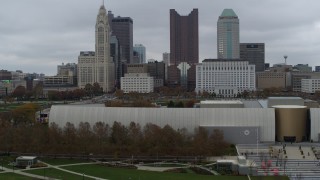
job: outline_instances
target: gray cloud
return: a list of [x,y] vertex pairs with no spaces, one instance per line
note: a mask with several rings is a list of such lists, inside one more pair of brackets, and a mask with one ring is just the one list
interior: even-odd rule
[[[134,43],[140,43],[145,45],[147,49],[147,58],[162,60],[162,52],[170,52],[169,37],[169,9],[176,9],[179,14],[188,15],[194,7],[199,9],[199,27],[200,61],[206,58],[216,58],[216,25],[218,17],[224,8],[233,8],[240,19],[240,42],[259,42],[266,43],[266,60],[272,64],[282,62],[284,53],[289,55],[288,62],[293,64],[302,63],[307,63],[312,66],[317,65],[320,55],[317,53],[320,47],[320,13],[317,8],[320,4],[317,0],[302,1],[282,0],[270,0],[266,1],[248,0],[237,1],[233,0],[163,0],[159,1],[151,0],[107,0],[105,5],[108,10],[112,10],[115,15],[128,16],[134,20]],[[102,1],[98,0],[19,0],[15,1],[9,0],[2,0],[0,8],[0,69],[16,70],[20,69],[26,72],[40,72],[52,75],[56,73],[56,66],[64,62],[77,62],[77,57],[80,51],[87,50],[94,50],[94,28],[97,13]]]

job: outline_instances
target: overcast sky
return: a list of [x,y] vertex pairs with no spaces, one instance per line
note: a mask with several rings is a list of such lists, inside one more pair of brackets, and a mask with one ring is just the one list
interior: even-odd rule
[[[216,25],[219,16],[225,8],[232,8],[240,19],[240,42],[249,42],[266,43],[266,61],[271,64],[284,62],[283,55],[288,55],[288,64],[296,64],[301,63],[313,66],[320,65],[320,0],[295,1],[291,0],[106,0],[105,5],[107,10],[111,10],[115,16],[131,17],[134,22],[134,44],[143,44],[147,50],[147,59],[153,59],[162,60],[162,52],[170,52],[169,35],[169,9],[175,9],[181,15],[188,15],[194,7],[199,9],[199,46],[200,62],[206,58],[216,58]],[[96,16],[103,0],[1,0],[0,13],[0,68],[12,71],[19,70],[26,72],[44,73],[48,75],[55,75],[58,63],[77,63],[78,52],[89,50],[94,51],[94,31]]]

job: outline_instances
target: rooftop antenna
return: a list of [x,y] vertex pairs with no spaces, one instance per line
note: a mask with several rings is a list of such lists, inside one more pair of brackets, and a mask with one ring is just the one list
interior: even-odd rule
[[104,0],[102,0],[102,1],[103,7],[105,3]]
[[284,55],[285,63],[286,66],[287,64],[287,60],[288,56],[286,55]]

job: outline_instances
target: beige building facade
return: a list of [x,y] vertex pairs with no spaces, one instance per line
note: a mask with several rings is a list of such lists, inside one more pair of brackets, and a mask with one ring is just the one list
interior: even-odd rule
[[263,72],[257,72],[256,75],[256,79],[257,89],[261,89],[260,90],[268,88],[286,88],[287,74],[286,72],[274,72],[267,71]]
[[115,73],[115,69],[113,61],[110,55],[110,30],[108,18],[106,10],[103,4],[99,10],[97,17],[95,29],[95,52],[80,54],[78,61],[78,84],[79,88],[84,88],[86,84],[93,84],[97,82],[102,87],[103,91],[108,92],[114,90]]
[[307,139],[307,111],[306,106],[284,105],[280,106],[272,106],[275,108],[276,132],[276,137],[277,141],[282,142],[301,142]]

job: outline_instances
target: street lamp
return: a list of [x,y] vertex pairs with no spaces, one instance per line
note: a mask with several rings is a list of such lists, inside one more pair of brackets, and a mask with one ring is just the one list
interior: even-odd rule
[[259,153],[259,128],[258,130],[259,127],[256,128],[257,134],[257,143],[256,141],[257,145],[257,157]]

